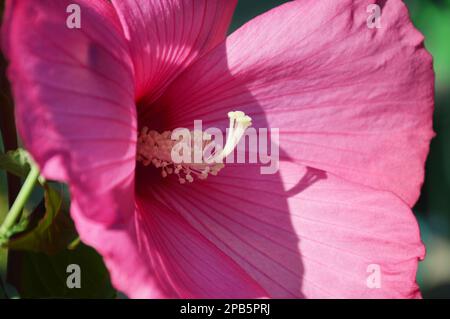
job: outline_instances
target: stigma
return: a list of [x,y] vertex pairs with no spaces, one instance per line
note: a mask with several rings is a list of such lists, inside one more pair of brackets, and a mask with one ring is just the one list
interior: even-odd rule
[[[224,161],[227,156],[232,153],[244,135],[247,128],[251,126],[252,122],[251,118],[243,112],[239,111],[228,112],[229,124],[225,146],[218,145],[213,141],[208,133],[199,130],[187,131],[183,137],[178,137],[171,131],[159,132],[143,127],[139,134],[137,144],[137,161],[141,162],[144,166],[152,165],[161,170],[161,176],[165,178],[172,174],[177,177],[180,184],[191,183],[196,179],[201,180],[205,179],[210,175],[217,175],[220,170],[224,168]],[[205,150],[209,150],[209,154],[205,157]]]

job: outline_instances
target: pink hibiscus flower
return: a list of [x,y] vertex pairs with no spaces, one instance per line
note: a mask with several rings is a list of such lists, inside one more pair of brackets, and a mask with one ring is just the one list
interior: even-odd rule
[[[66,27],[66,9],[72,0],[9,0],[7,4],[2,33],[3,49],[10,61],[9,74],[16,104],[17,122],[22,139],[46,178],[69,183],[72,197],[71,213],[83,241],[96,249],[103,256],[115,286],[131,297],[289,297],[421,297],[415,279],[418,261],[424,257],[418,226],[410,208],[419,196],[432,129],[434,82],[431,57],[423,47],[423,36],[411,25],[405,5],[399,0],[306,0],[289,2],[254,19],[227,38],[226,33],[237,1],[223,0],[96,0],[77,0],[81,8],[81,29]],[[278,174],[260,175],[260,164],[227,164],[214,176],[182,185],[174,175],[163,178],[159,169],[137,162],[138,136],[144,126],[158,132],[193,126],[194,120],[202,120],[204,125],[225,129],[227,111],[238,109],[251,117],[255,128],[280,128],[280,166]],[[381,8],[381,28],[368,28],[367,6],[378,2]]]

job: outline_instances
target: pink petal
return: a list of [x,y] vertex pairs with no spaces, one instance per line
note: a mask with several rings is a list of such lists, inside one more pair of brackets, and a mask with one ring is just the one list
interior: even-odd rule
[[[421,297],[415,279],[418,260],[424,257],[424,249],[420,239],[418,226],[410,209],[399,199],[389,192],[377,191],[328,175],[324,172],[287,162],[281,162],[281,174],[261,176],[258,165],[227,165],[217,177],[210,177],[205,181],[196,181],[188,186],[175,183],[161,186],[156,192],[160,203],[176,210],[199,233],[217,246],[227,257],[220,257],[225,263],[231,258],[267,292],[266,297],[285,298],[404,298]],[[189,242],[190,231],[186,233],[172,225],[173,232],[156,236],[149,227],[148,233],[158,245],[169,246],[168,241],[175,241],[171,236],[181,239],[192,253],[203,255],[205,249]],[[379,265],[381,288],[367,285],[371,265]],[[183,272],[187,264],[179,263],[173,266],[179,272],[180,280],[189,280],[189,271]],[[216,292],[209,285],[200,281],[206,297],[214,297]],[[216,261],[211,266],[203,265],[202,273],[209,274],[220,261]],[[161,214],[161,222],[172,212]],[[238,297],[240,290],[235,289],[233,297]],[[161,256],[164,262],[169,262],[169,257]]]
[[[137,240],[138,244],[129,248],[131,255],[138,251],[142,261],[132,267],[119,267],[125,276],[134,280],[135,272],[145,269],[155,270],[155,275],[150,282],[142,281],[141,285],[144,287],[155,282],[157,291],[163,292],[165,297],[172,298],[228,298],[232,297],[245,298],[255,298],[268,295],[260,286],[231,259],[188,223],[175,209],[172,200],[164,201],[160,197],[170,194],[170,189],[161,189],[148,182],[141,184],[137,194],[137,207],[136,218]],[[117,286],[133,297],[135,293],[129,286],[128,281],[117,281]]]
[[112,6],[107,1],[78,1],[81,7],[81,29],[69,29],[66,25],[66,8],[73,1],[40,1],[22,0],[7,2],[7,20],[3,28],[3,45],[10,61],[9,75],[13,88],[19,132],[27,148],[37,162],[46,178],[68,182],[77,202],[83,202],[84,213],[94,220],[109,224],[121,219],[126,219],[134,210],[133,198],[136,138],[136,118],[134,100],[134,84],[131,61],[127,54],[127,48],[118,19]]
[[168,1],[152,0],[114,0],[112,1],[118,12],[130,47],[133,61],[136,71],[137,97],[144,105],[153,101],[155,97],[159,96],[169,83],[194,60],[205,53],[225,39],[226,34],[237,0],[172,0]]
[[157,200],[157,195],[147,186],[138,198],[137,204],[138,208],[133,217],[122,223],[118,223],[113,227],[106,227],[85,217],[84,210],[89,208],[88,204],[85,208],[76,201],[72,205],[72,213],[84,242],[96,248],[98,252],[102,255],[110,273],[113,284],[119,290],[131,298],[225,298],[234,296],[252,298],[267,295],[259,285],[249,276],[232,260],[194,229],[176,212]]
[[280,145],[287,159],[326,171],[346,179],[378,189],[391,191],[412,206],[417,199],[423,179],[425,161],[432,136],[432,118],[434,98],[434,77],[431,57],[423,47],[423,36],[411,25],[405,5],[400,0],[387,0],[382,10],[381,29],[369,29],[366,23],[368,17],[367,6],[377,1],[335,0],[313,1],[304,0],[287,3],[251,21],[228,38],[226,42],[204,57],[180,76],[157,103],[165,106],[168,126],[181,127],[191,124],[196,118],[215,126],[224,124],[227,111],[238,109],[251,115],[255,127],[280,128]]
[[[145,258],[144,254],[140,251],[137,236],[136,224],[134,216],[121,223],[117,223],[112,227],[105,227],[103,224],[97,223],[90,218],[86,218],[85,211],[91,209],[88,203],[84,206],[77,201],[75,195],[75,200],[72,201],[71,212],[80,235],[84,243],[93,246],[102,256],[111,276],[111,280],[115,288],[122,292],[126,293],[129,298],[165,298],[169,296],[157,283],[155,279],[157,274]],[[123,196],[123,194],[118,194],[115,196]]]

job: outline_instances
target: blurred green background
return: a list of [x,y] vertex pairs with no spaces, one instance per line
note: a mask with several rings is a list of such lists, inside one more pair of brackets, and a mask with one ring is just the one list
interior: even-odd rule
[[[434,58],[434,66],[436,74],[436,105],[434,125],[437,136],[432,142],[426,169],[426,178],[421,197],[414,210],[419,221],[423,240],[427,248],[426,260],[420,263],[418,278],[424,298],[450,298],[450,0],[406,0],[414,24],[425,36],[425,45]],[[237,8],[232,25],[231,32],[254,17],[266,11],[287,1],[279,0],[241,0]]]
[[[421,197],[414,210],[419,221],[423,240],[427,248],[427,257],[419,266],[418,280],[425,298],[450,298],[450,0],[406,0],[413,22],[426,38],[425,45],[434,57],[434,66],[436,73],[436,105],[434,126],[437,134],[431,145],[431,151],[427,162],[426,177]],[[15,277],[10,274],[9,281],[19,288],[21,297],[92,297],[105,298],[114,297],[115,292],[110,285],[108,275],[98,255],[87,247],[81,244],[70,255],[67,251],[51,256],[39,253],[9,253],[9,268],[14,268]],[[252,18],[286,1],[278,0],[240,0],[231,27],[230,33]],[[61,266],[69,263],[72,259],[89,269],[87,283],[82,291],[75,292],[64,289],[65,268]],[[7,201],[5,175],[0,170],[0,222],[3,218],[1,214],[7,211]],[[5,276],[6,259],[5,250],[0,250],[0,275]],[[13,287],[0,287],[0,299],[5,291],[9,297],[17,294]],[[0,87],[6,88],[5,78],[0,76]],[[4,102],[9,98],[3,95],[5,91],[1,90],[0,102]],[[0,74],[3,73],[4,62],[0,61]],[[0,137],[0,151],[4,150]],[[0,0],[2,6],[4,1]],[[54,278],[56,273],[58,278]]]
[[434,127],[437,134],[436,138],[432,141],[430,154],[427,163],[426,178],[421,197],[415,208],[415,211],[420,223],[423,240],[427,247],[427,257],[420,265],[418,279],[423,291],[424,297],[435,298],[450,297],[450,0],[411,0],[406,2],[410,8],[412,19],[416,26],[425,36],[425,45],[434,57],[434,66],[436,74],[436,100],[434,122]]

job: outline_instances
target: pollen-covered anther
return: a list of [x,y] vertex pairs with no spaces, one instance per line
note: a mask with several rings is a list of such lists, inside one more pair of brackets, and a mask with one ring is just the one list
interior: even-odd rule
[[[188,148],[191,151],[188,157],[192,160],[179,163],[172,160],[172,152],[174,148],[181,140],[172,140],[172,131],[164,131],[162,134],[144,127],[139,134],[137,145],[137,161],[141,161],[144,166],[152,165],[161,170],[161,176],[165,179],[168,175],[175,174],[181,184],[192,183],[196,178],[202,180],[206,179],[209,174],[216,175],[224,166],[223,161],[235,148],[244,134],[246,129],[251,125],[251,118],[240,111],[236,111],[227,113],[230,120],[230,127],[228,131],[227,140],[223,148],[219,148],[212,145],[211,136],[205,132],[197,131],[190,131],[190,144]],[[200,162],[195,161],[195,153],[200,152],[203,156],[203,152],[209,145],[214,151],[206,160],[202,158]]]

